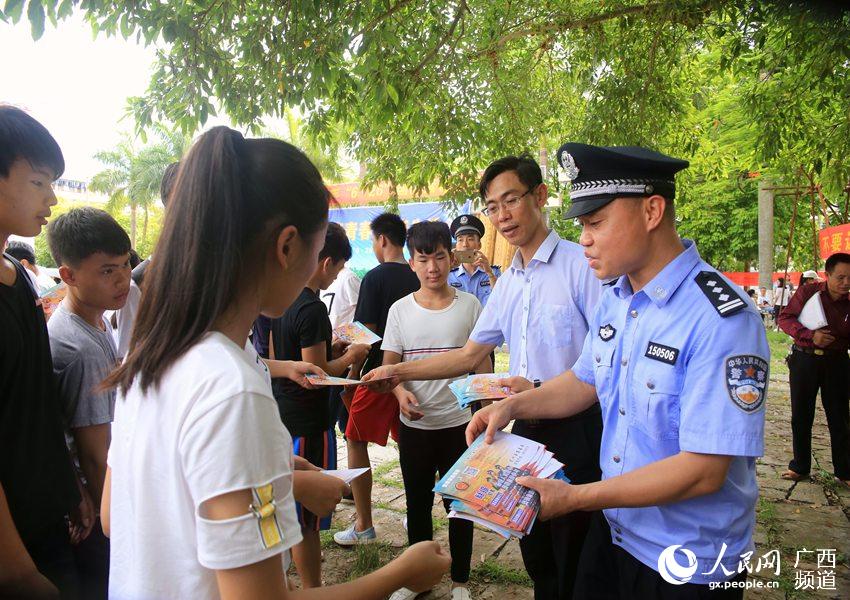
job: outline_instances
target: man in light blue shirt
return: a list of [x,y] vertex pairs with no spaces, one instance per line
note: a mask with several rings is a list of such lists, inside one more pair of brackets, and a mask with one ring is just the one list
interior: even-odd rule
[[[581,510],[605,510],[594,522],[582,553],[575,598],[677,598],[709,593],[708,583],[744,583],[747,573],[741,566],[751,550],[757,495],[755,459],[763,453],[764,403],[767,391],[769,350],[757,309],[737,293],[734,286],[700,258],[694,243],[677,237],[673,206],[674,174],[688,164],[639,147],[600,148],[581,144],[565,144],[559,152],[562,166],[573,180],[569,217],[578,217],[584,227],[580,241],[597,277],[605,279],[624,273],[604,291],[579,358],[571,370],[535,389],[519,377],[510,382],[517,394],[477,412],[466,433],[469,441],[486,429],[488,438],[513,418],[558,418],[579,412],[600,401],[604,426],[600,457],[603,481],[582,486],[528,477],[519,482],[541,492],[541,519]],[[725,597],[742,598],[742,588],[711,591]]]
[[485,233],[485,227],[481,220],[470,214],[463,214],[455,218],[450,225],[450,230],[456,242],[455,251],[474,251],[474,257],[468,262],[461,262],[449,272],[448,282],[451,286],[476,296],[481,303],[482,307],[486,305],[493,288],[501,274],[500,266],[491,265],[487,257],[481,252],[482,244],[481,240]]
[[[442,379],[470,373],[496,347],[507,341],[510,351],[510,373],[531,380],[545,381],[569,369],[580,354],[592,314],[601,292],[601,285],[584,260],[582,250],[577,244],[563,240],[546,226],[543,211],[548,195],[539,166],[531,157],[506,157],[491,164],[484,172],[479,189],[487,215],[507,241],[519,248],[510,266],[500,277],[466,345],[436,357],[379,368],[363,379],[391,377],[388,387],[394,387],[400,381]],[[570,599],[580,552],[590,520],[591,513],[576,512],[551,522],[538,522],[520,544],[525,566],[534,582],[536,599]],[[597,481],[600,475],[598,460],[601,427],[600,406],[592,402],[580,413],[561,419],[546,421],[517,421],[512,432],[545,444],[565,466],[564,472],[571,481],[582,483]]]

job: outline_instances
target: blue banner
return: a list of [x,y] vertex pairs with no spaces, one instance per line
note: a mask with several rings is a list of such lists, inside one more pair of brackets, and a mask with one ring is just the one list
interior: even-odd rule
[[[330,210],[329,217],[331,221],[338,223],[344,227],[353,250],[352,258],[346,265],[362,278],[365,273],[378,264],[372,249],[372,237],[370,227],[370,221],[385,211],[383,206],[367,206],[363,207],[334,208]],[[468,201],[458,209],[452,209],[439,202],[426,202],[399,204],[399,214],[408,227],[420,221],[442,221],[449,224],[454,217],[470,210],[472,204]],[[408,256],[406,248],[404,256]]]

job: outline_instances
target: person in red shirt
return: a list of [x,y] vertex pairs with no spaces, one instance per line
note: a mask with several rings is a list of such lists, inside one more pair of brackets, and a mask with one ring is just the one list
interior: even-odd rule
[[[800,286],[778,318],[777,325],[793,338],[792,352],[788,358],[792,414],[793,458],[782,478],[795,481],[808,478],[811,466],[811,435],[817,394],[820,390],[830,435],[834,473],[837,481],[850,488],[850,410],[848,406],[848,391],[850,384],[850,360],[848,353],[850,342],[850,254],[837,253],[830,256],[825,263],[826,281],[810,283]],[[827,323],[825,327],[812,331],[799,322],[799,316],[806,302],[819,292]]]

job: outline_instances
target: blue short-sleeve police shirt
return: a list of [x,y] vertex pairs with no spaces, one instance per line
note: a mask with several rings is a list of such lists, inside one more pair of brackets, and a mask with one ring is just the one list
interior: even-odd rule
[[[639,291],[634,293],[626,276],[604,290],[580,356],[572,370],[579,379],[596,387],[603,413],[604,430],[599,459],[604,478],[612,478],[685,451],[733,456],[724,486],[716,493],[662,506],[605,510],[615,542],[649,567],[657,570],[660,552],[677,543],[695,554],[698,567],[690,582],[705,583],[729,579],[728,571],[736,569],[741,554],[751,550],[757,492],[754,459],[763,453],[764,409],[769,373],[769,350],[763,325],[756,309],[736,292],[733,285],[700,258],[694,243],[683,239],[685,250]],[[720,566],[711,572],[725,542],[726,548]]]

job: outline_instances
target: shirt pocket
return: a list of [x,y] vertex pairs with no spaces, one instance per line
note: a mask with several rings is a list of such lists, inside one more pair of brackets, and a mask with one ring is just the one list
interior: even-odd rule
[[616,347],[610,343],[597,344],[593,351],[593,357],[594,377],[595,385],[600,402],[610,397],[613,359]]
[[638,365],[631,384],[630,423],[639,430],[655,440],[677,440],[680,420],[680,398],[684,375],[672,366],[660,363],[656,365]]
[[572,309],[570,305],[550,304],[542,304],[540,310],[539,325],[540,323],[540,342],[547,346],[557,348],[568,347],[572,340]]

